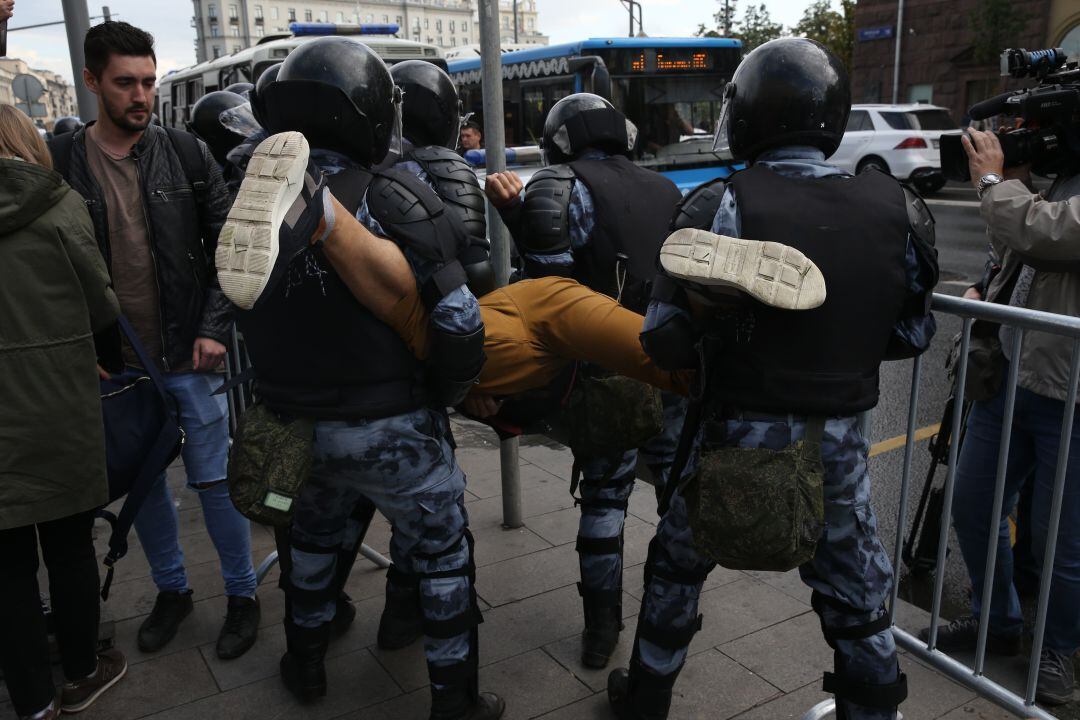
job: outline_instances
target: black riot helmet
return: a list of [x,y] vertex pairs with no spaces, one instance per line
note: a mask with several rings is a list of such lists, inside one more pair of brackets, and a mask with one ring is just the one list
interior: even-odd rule
[[455,150],[459,137],[461,117],[459,97],[453,82],[447,73],[432,63],[421,60],[410,60],[394,64],[390,70],[393,80],[403,93],[402,108],[403,136],[417,146],[441,146]]
[[277,78],[260,95],[266,130],[272,134],[287,131],[303,132],[312,147],[336,151],[365,166],[377,165],[386,157],[392,143],[400,143],[400,95],[384,62],[366,45],[347,37],[322,37],[304,43],[290,53],[282,65]]
[[844,135],[851,104],[851,91],[848,73],[842,62],[822,44],[805,38],[780,38],[761,45],[743,59],[726,89],[714,146],[718,153],[728,151],[737,160],[752,161],[764,150],[781,146],[806,145],[820,148],[828,158],[836,151]]
[[545,120],[541,145],[548,163],[560,163],[570,161],[577,157],[587,148],[593,148],[612,154],[629,155],[636,141],[637,130],[632,123],[607,100],[600,96],[589,93],[576,93],[561,99],[551,108]]
[[78,117],[66,116],[57,119],[54,123],[52,131],[53,135],[56,136],[74,132],[83,127],[84,125]]
[[276,80],[283,63],[279,62],[264,70],[258,79],[253,90],[249,94],[249,98],[254,116],[261,124],[264,123],[264,108],[262,104],[263,94],[268,86]]
[[232,92],[242,96],[242,97],[247,98],[249,93],[256,87],[251,83],[247,82],[237,82],[225,87],[224,90],[228,92]]
[[240,106],[246,106],[246,101],[241,95],[225,90],[208,93],[199,99],[192,108],[191,119],[188,123],[188,130],[204,141],[219,164],[223,164],[227,153],[248,137],[222,121],[223,114]]

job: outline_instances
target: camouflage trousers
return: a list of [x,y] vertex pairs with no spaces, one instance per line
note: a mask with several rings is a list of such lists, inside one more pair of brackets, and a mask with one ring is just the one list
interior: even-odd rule
[[[634,470],[639,458],[639,450],[630,450],[618,458],[580,460],[582,476],[581,487],[581,515],[578,534],[579,561],[583,590],[606,591],[621,590],[623,562],[621,550],[610,552],[621,543],[629,498],[633,490]],[[640,460],[651,468],[658,498],[661,493],[673,462],[687,407],[685,398],[665,391],[662,395],[664,410],[664,430],[640,449]],[[597,549],[601,552],[584,552],[585,549]]]
[[[829,418],[822,441],[826,526],[813,559],[799,568],[802,580],[816,592],[815,606],[826,634],[878,622],[886,613],[885,602],[893,584],[893,568],[877,533],[877,522],[870,505],[870,479],[867,469],[868,443],[859,432],[856,418]],[[663,676],[679,672],[686,658],[689,642],[699,625],[698,600],[704,580],[715,565],[701,556],[695,548],[684,499],[676,492],[667,514],[661,520],[649,550],[645,587],[634,653],[647,670]],[[892,633],[886,628],[864,638],[832,640],[837,675],[848,681],[874,686],[896,683],[899,671]],[[780,450],[803,437],[806,424],[791,418],[780,420],[773,422],[725,420],[727,446]],[[840,699],[845,720],[894,720],[894,711],[857,706]]]
[[[359,505],[371,502],[392,524],[390,555],[397,568],[420,577],[420,598],[426,633],[429,628],[454,628],[479,621],[473,586],[472,551],[464,502],[465,476],[456,463],[450,443],[446,417],[438,413],[423,409],[394,417],[368,421],[317,423],[315,429],[314,462],[310,479],[304,487],[294,515],[291,552],[292,620],[301,627],[316,627],[331,620],[335,614],[339,553],[358,544],[363,528],[352,519]],[[425,636],[425,650],[429,665],[448,666],[466,661],[473,650],[474,631],[468,627],[455,634],[440,631],[439,637]]]

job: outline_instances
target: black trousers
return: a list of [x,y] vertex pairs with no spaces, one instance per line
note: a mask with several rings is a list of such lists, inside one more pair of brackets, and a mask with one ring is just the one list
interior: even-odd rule
[[57,520],[0,531],[0,665],[17,715],[28,715],[44,709],[55,697],[50,661],[46,622],[40,602],[38,580],[38,543],[48,572],[50,597],[56,638],[59,646],[65,676],[70,680],[80,679],[95,671],[99,616],[99,577],[92,532],[94,512],[86,512]]

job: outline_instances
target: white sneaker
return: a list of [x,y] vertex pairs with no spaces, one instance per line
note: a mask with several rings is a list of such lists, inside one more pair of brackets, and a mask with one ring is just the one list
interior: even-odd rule
[[826,298],[825,280],[819,268],[799,250],[779,243],[734,238],[698,229],[679,229],[665,240],[660,252],[660,261],[663,268],[672,277],[708,287],[726,287],[740,291],[772,307],[793,310],[813,309],[823,304]]

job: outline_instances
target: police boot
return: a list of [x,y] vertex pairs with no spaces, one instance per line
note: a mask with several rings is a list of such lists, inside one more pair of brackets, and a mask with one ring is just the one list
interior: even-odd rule
[[454,686],[439,688],[432,687],[432,704],[430,720],[499,720],[505,711],[505,701],[493,693],[485,692],[478,692],[473,688]]
[[673,687],[679,671],[667,676],[656,675],[646,670],[636,658],[632,658],[628,669],[618,668],[610,673],[608,679],[608,697],[610,705],[618,720],[666,720],[670,709]]
[[394,564],[387,570],[386,599],[377,634],[377,645],[382,650],[395,650],[407,647],[413,643],[421,636],[423,629],[423,619],[420,602],[419,576],[400,572]]
[[621,606],[621,587],[607,590],[588,589],[578,582],[578,590],[583,600],[585,628],[582,634],[582,663],[588,668],[601,669],[606,667],[618,641],[620,632],[623,628]]
[[332,634],[335,639],[345,634],[354,621],[356,614],[356,609],[350,596],[346,592],[341,591],[338,596],[336,603],[335,615],[331,622]]
[[284,622],[287,644],[287,651],[282,657],[280,663],[281,676],[287,688],[303,703],[311,702],[326,695],[327,685],[324,661],[330,638],[331,623],[324,623],[316,628],[306,628],[295,625],[288,616]]

